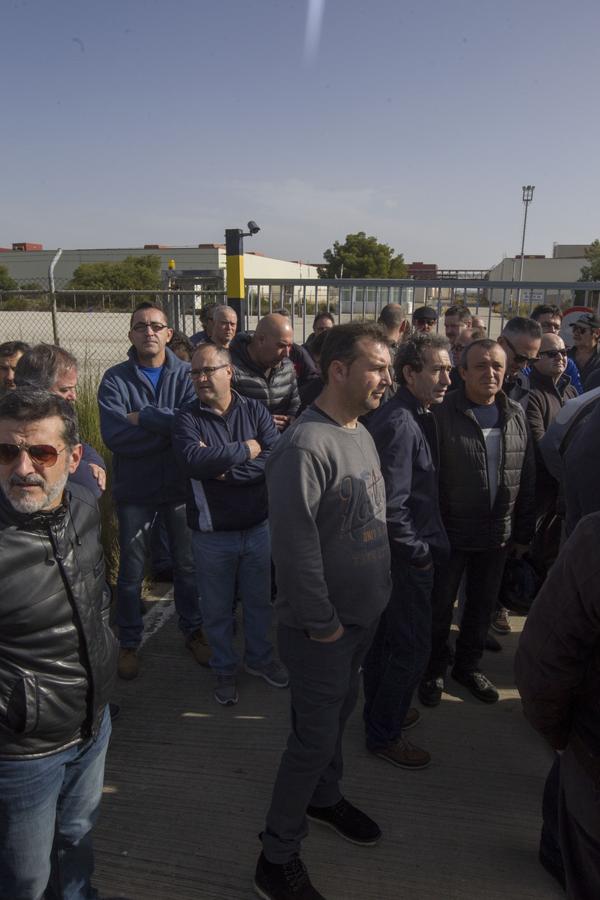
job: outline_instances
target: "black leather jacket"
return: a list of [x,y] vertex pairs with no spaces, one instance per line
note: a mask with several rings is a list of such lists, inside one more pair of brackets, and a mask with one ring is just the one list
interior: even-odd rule
[[0,758],[35,757],[53,753],[96,734],[101,721],[115,677],[117,644],[107,622],[109,598],[105,588],[103,552],[100,542],[100,518],[96,503],[89,491],[77,485],[68,485],[62,506],[52,512],[24,515],[16,512],[0,490]]

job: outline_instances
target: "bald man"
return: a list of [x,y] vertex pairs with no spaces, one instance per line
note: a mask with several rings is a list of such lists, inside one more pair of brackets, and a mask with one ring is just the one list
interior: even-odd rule
[[271,414],[274,422],[279,431],[285,430],[296,415],[300,402],[294,366],[288,356],[293,343],[293,329],[288,318],[273,312],[260,320],[254,333],[241,332],[236,335],[229,347],[234,367],[233,389],[241,395],[263,402]]

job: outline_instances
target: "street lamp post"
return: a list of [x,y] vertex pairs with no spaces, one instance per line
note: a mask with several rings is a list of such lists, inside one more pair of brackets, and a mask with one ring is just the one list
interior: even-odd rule
[[[524,214],[521,249],[519,283],[521,282],[523,277],[524,255],[525,240],[528,208],[529,203],[531,203],[533,199],[533,193],[535,189],[535,185],[526,185],[522,187],[522,199],[525,207]],[[517,300],[518,304],[520,303],[521,289],[519,286]]]

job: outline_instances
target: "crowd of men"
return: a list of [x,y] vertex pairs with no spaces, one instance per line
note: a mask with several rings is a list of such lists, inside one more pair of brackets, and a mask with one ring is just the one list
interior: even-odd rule
[[[482,703],[497,703],[500,693],[480,667],[485,649],[502,650],[496,637],[512,630],[503,587],[508,567],[525,559],[543,585],[525,627],[517,659],[517,676],[526,714],[557,752],[546,786],[540,860],[574,898],[600,897],[600,827],[591,793],[600,787],[600,722],[598,715],[600,605],[595,588],[594,536],[600,513],[600,492],[592,489],[573,509],[568,480],[592,478],[600,412],[600,320],[585,312],[572,324],[573,348],[567,350],[560,334],[561,310],[546,304],[506,322],[497,340],[487,337],[487,322],[459,304],[445,310],[443,336],[437,309],[423,305],[408,320],[401,306],[389,304],[377,322],[337,325],[330,311],[319,312],[306,345],[298,345],[285,308],[261,317],[254,332],[238,332],[236,311],[222,304],[204,310],[202,331],[189,339],[173,332],[161,307],[145,301],[130,316],[128,359],[106,370],[98,390],[101,433],[112,456],[112,493],[118,522],[119,566],[114,602],[117,638],[109,626],[110,594],[105,582],[97,502],[106,488],[106,462],[79,434],[76,414],[78,362],[61,347],[8,342],[0,346],[0,577],[3,597],[0,620],[0,895],[21,900],[93,898],[91,832],[98,813],[111,721],[119,710],[108,703],[115,675],[128,681],[139,676],[143,630],[142,585],[147,564],[172,571],[174,602],[186,649],[214,674],[213,699],[227,708],[238,703],[238,667],[278,689],[290,688],[292,728],[273,786],[253,887],[266,900],[322,900],[299,855],[309,819],[327,826],[355,844],[371,846],[382,838],[380,827],[341,793],[343,730],[356,705],[363,673],[365,746],[372,755],[402,769],[424,769],[432,756],[405,736],[421,716],[412,699],[432,709],[441,702],[449,675]],[[243,659],[234,640],[237,604],[243,606]],[[564,518],[571,536],[561,550]],[[277,619],[277,651],[270,635]]]

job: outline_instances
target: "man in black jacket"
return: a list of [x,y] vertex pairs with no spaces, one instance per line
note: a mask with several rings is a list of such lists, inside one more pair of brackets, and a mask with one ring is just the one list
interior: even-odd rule
[[596,900],[600,895],[600,818],[598,814],[598,799],[600,787],[600,612],[598,538],[600,513],[596,512],[583,518],[565,545],[535,600],[522,633],[515,661],[516,683],[522,698],[524,715],[560,756],[560,795],[558,803],[558,827],[561,855],[553,849],[553,835],[552,776],[548,779],[545,795],[544,824],[540,849],[540,861],[559,881],[566,877],[567,896],[576,900]]
[[0,716],[0,892],[3,897],[36,900],[43,896],[78,898],[96,897],[90,882],[93,869],[91,831],[98,814],[110,727],[108,699],[116,670],[117,644],[107,624],[108,604],[104,602],[104,569],[98,508],[92,494],[77,484],[65,488],[69,474],[75,471],[82,455],[73,406],[58,396],[40,391],[18,389],[0,398]]
[[440,703],[449,656],[448,640],[454,603],[462,576],[466,572],[466,601],[457,642],[452,676],[482,701],[492,703],[499,699],[498,691],[478,668],[498,594],[508,550],[522,556],[533,536],[535,517],[534,495],[535,469],[533,451],[523,410],[520,405],[508,399],[501,389],[506,369],[506,355],[498,342],[485,339],[472,342],[463,352],[460,368],[465,387],[451,393],[435,411],[440,443],[440,506],[451,548],[450,562],[436,568],[432,600],[433,614],[432,649],[428,667],[419,689],[420,700],[426,705],[433,706]]
[[386,490],[386,514],[391,553],[392,593],[363,666],[365,702],[364,715],[367,747],[372,753],[397,766],[410,769],[424,768],[430,761],[430,754],[402,738],[402,729],[414,725],[419,717],[417,709],[409,709],[413,693],[419,682],[429,658],[431,635],[431,594],[433,583],[434,563],[445,563],[450,548],[439,511],[437,462],[438,456],[436,423],[429,407],[443,403],[450,381],[451,363],[447,338],[423,332],[400,344],[395,361],[395,374],[400,389],[389,402],[375,411],[368,426],[379,454]]
[[300,405],[296,375],[293,364],[289,358],[294,336],[290,321],[280,314],[272,313],[264,316],[259,322],[254,334],[239,332],[231,343],[230,350],[234,367],[233,388],[243,396],[263,402],[272,416],[275,425],[279,431],[284,431],[295,417]]

